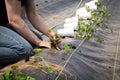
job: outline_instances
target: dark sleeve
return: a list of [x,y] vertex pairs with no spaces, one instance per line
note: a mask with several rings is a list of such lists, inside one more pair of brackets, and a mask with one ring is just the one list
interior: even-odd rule
[[4,25],[8,24],[8,20],[6,8],[5,4],[5,0],[0,0],[0,25],[2,26],[6,26]]

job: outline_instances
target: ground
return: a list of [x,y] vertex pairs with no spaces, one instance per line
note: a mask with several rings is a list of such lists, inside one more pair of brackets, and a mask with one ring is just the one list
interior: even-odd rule
[[[104,42],[101,44],[92,40],[81,42],[84,40],[82,39],[75,39],[75,43],[73,40],[73,45],[77,46],[76,47],[80,44],[79,43],[81,44],[70,60],[68,64],[66,66],[64,71],[63,69],[63,74],[67,74],[62,76],[61,77],[59,80],[65,80],[66,76],[68,80],[119,80],[120,78],[120,68],[119,70],[120,64],[120,56],[119,51],[120,41],[119,43],[120,35],[120,15],[119,17],[120,11],[120,1],[116,0],[112,0],[109,2],[105,2],[109,0],[100,0],[107,4],[107,9],[108,11],[111,15],[107,21],[106,20],[107,27],[103,27],[98,29],[100,30],[96,33],[99,35],[104,39]],[[61,23],[53,30],[55,30],[62,26],[65,17],[68,17],[68,14],[71,14],[74,10],[79,1],[80,0],[58,0],[58,3],[57,1],[54,3],[48,4],[50,5],[49,7],[45,5],[45,7],[39,8],[41,6],[38,6],[37,4],[41,4],[36,1],[37,9],[38,9],[39,12],[43,17],[47,24],[51,27],[59,23]],[[46,65],[44,62],[45,60],[47,63],[47,65],[51,65],[52,66],[58,70],[58,71],[61,70],[65,63],[68,59],[69,57],[75,49],[70,49],[72,50],[67,52],[63,50],[62,51],[58,51],[55,49],[44,49],[38,54],[42,54],[44,58],[43,65],[44,64]],[[34,77],[38,80],[46,80],[46,78],[47,76],[41,72],[42,71],[35,68],[37,68],[36,65],[34,67],[33,63],[29,62],[25,63],[24,60],[17,63],[23,71],[25,73]],[[3,72],[11,67],[12,65],[9,66],[4,68],[5,69],[0,70],[0,72]],[[51,80],[55,80],[56,75],[52,74],[52,77]],[[84,0],[84,1],[80,7],[82,7],[84,3],[90,1],[88,0]],[[45,1],[44,5],[45,4],[47,4],[53,0],[48,0],[50,1]],[[62,3],[64,6],[61,6]],[[49,75],[50,76],[51,78],[51,75]]]

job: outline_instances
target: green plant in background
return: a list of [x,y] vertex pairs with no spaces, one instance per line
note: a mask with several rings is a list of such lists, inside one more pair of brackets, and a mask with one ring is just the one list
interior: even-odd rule
[[[108,14],[106,10],[107,10],[106,6],[102,5],[101,5],[100,1],[98,2],[96,2],[95,5],[97,6],[97,10],[91,10],[90,7],[86,7],[87,11],[90,12],[91,12],[92,18],[87,20],[81,20],[83,19],[79,20],[78,30],[77,31],[77,36],[81,38],[86,38],[87,40],[91,39],[96,31],[100,29],[96,29],[99,27],[104,26],[105,26],[105,22],[104,24],[105,20],[107,20],[110,14]],[[97,42],[101,43],[105,40],[101,39],[103,38],[97,37],[96,41],[99,41]],[[97,27],[95,27],[96,25]]]
[[100,18],[96,21],[96,25],[101,26],[105,23],[104,22],[102,18],[101,20]]
[[14,65],[16,66],[13,66],[12,65],[11,70],[7,70],[3,75],[0,75],[0,80],[37,80],[35,78],[31,77],[27,78],[29,77],[27,76],[21,72],[21,70],[17,67],[19,66]]
[[90,13],[91,11],[92,17],[92,19],[91,20],[99,26],[103,25],[104,24],[104,20],[109,19],[107,18],[111,15],[106,12],[107,9],[106,6],[100,4],[102,3],[99,2],[94,3],[96,4],[97,8],[98,9],[94,11],[92,10],[88,7],[86,8]]
[[77,36],[83,38],[89,39],[93,37],[92,36],[95,31],[95,29],[91,27],[91,23],[86,21],[80,21],[79,24],[77,32]]

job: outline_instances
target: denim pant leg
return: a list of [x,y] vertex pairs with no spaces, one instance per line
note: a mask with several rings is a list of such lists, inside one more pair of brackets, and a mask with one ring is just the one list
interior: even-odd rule
[[0,66],[3,65],[4,65],[16,62],[21,59],[25,58],[26,54],[33,55],[32,51],[33,49],[31,45],[29,44],[27,40],[26,40],[18,34],[15,32],[7,28],[0,26]]

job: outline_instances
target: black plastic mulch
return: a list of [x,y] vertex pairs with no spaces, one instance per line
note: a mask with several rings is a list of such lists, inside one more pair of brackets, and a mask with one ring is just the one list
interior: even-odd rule
[[[108,6],[108,11],[111,15],[108,21],[107,20],[108,28],[100,28],[100,29],[96,34],[100,36],[104,39],[104,42],[100,44],[94,40],[85,41],[74,54],[60,76],[58,80],[120,80],[120,59],[119,48],[118,49],[118,51],[117,58],[116,58],[117,48],[117,44],[118,44],[118,48],[120,46],[118,39],[119,34],[118,33],[120,29],[120,15],[119,17],[120,11],[120,0],[112,0],[108,2],[106,0],[102,0],[102,2]],[[75,49],[71,49],[71,50],[67,52],[62,50],[63,51],[59,51],[51,49],[43,49],[42,52],[43,56],[45,60],[54,64],[59,64],[57,65],[63,66],[68,58]],[[34,69],[34,68],[29,67],[24,69],[23,68],[23,72],[27,74],[36,78],[36,80],[55,80],[56,76],[56,73],[47,74],[39,70]],[[77,47],[82,40],[83,39],[72,39],[70,43],[72,45],[74,45],[74,48]],[[58,25],[54,30],[55,30],[62,25]],[[115,60],[116,62],[116,66],[115,64]]]

